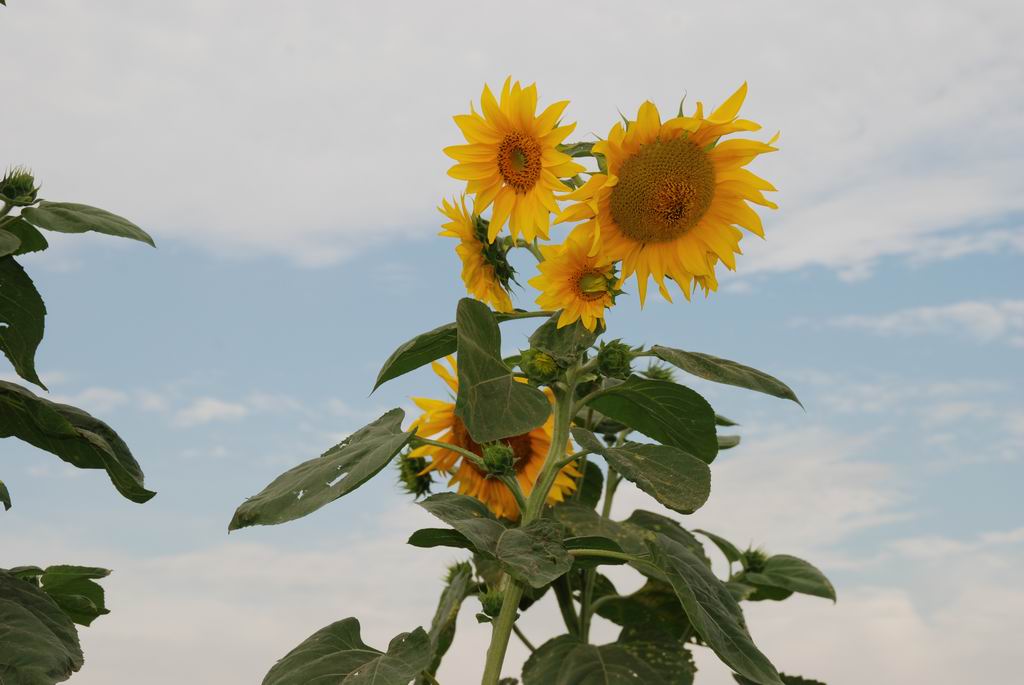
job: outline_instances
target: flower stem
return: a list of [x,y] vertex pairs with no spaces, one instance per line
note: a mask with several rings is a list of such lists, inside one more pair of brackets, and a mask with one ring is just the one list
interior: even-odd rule
[[526,636],[516,623],[513,623],[512,629],[514,633],[527,648],[531,653],[536,651],[536,648]]

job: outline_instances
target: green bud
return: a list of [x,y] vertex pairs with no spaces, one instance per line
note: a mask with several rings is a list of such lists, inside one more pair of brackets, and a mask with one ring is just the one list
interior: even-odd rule
[[646,378],[654,380],[671,381],[675,381],[675,375],[672,369],[666,365],[652,362],[645,371],[641,372]]
[[464,571],[469,570],[472,576],[472,566],[467,562],[458,562],[448,567],[445,578],[445,584],[449,585],[454,581],[455,577]]
[[487,445],[483,447],[483,461],[488,473],[497,476],[505,475],[514,472],[515,454],[513,449],[506,443],[500,442],[495,442]]
[[635,353],[634,349],[618,340],[614,340],[607,343],[602,343],[597,353],[598,364],[597,369],[604,375],[608,377],[625,379],[631,374],[631,363]]
[[13,206],[29,206],[36,202],[38,188],[35,184],[35,180],[30,170],[19,166],[8,169],[0,183],[0,201]]
[[588,273],[581,277],[578,283],[581,291],[590,294],[609,292],[613,292],[614,279],[610,279],[599,273]]
[[411,457],[404,455],[398,460],[399,478],[400,484],[405,491],[417,498],[421,497],[429,493],[432,485],[432,477],[430,472],[423,472],[428,465],[426,459],[419,457]]
[[533,382],[544,385],[552,383],[559,377],[561,370],[554,358],[550,355],[534,348],[530,348],[522,353],[519,363],[519,367],[527,376]]
[[741,563],[745,571],[753,573],[759,573],[763,571],[768,557],[767,553],[761,548],[755,549],[749,548],[741,554]]
[[504,592],[500,590],[493,590],[489,589],[478,596],[481,603],[482,613],[492,618],[496,618],[499,614],[504,600]]

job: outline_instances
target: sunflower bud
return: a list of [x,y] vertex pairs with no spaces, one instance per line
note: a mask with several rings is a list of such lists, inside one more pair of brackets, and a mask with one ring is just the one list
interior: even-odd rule
[[485,467],[490,475],[498,476],[510,474],[514,468],[515,455],[514,451],[508,444],[501,442],[497,442],[483,446],[483,459]]
[[458,575],[466,571],[470,571],[470,575],[472,575],[472,566],[467,562],[458,562],[448,567],[445,578],[445,584],[450,585]]
[[763,549],[757,549],[749,548],[741,554],[741,563],[745,571],[753,573],[761,573],[764,569],[768,556]]
[[631,372],[631,363],[634,356],[634,349],[618,340],[602,343],[598,351],[598,370],[607,377],[626,379]]
[[500,590],[495,590],[490,589],[478,595],[481,603],[482,613],[492,618],[496,618],[499,614],[504,600],[504,592]]
[[404,455],[398,460],[399,478],[400,484],[405,491],[417,498],[421,497],[429,493],[432,485],[431,472],[424,472],[429,463],[423,458]]
[[22,166],[8,169],[0,183],[0,201],[13,206],[29,206],[36,202],[38,188],[35,184],[35,180],[31,172]]
[[519,363],[520,368],[530,380],[538,384],[550,384],[558,378],[561,370],[554,358],[550,355],[534,348],[530,348],[522,353]]
[[674,381],[675,377],[674,373],[669,366],[653,362],[652,362],[645,371],[641,372],[643,376],[651,380]]

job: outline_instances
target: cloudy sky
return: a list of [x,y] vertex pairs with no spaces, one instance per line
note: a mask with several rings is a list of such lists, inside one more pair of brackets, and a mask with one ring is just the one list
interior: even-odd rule
[[[23,260],[48,304],[47,334],[36,364],[54,396],[107,419],[131,445],[159,496],[142,507],[120,499],[101,473],[73,471],[51,456],[6,440],[0,470],[16,506],[0,518],[0,566],[69,562],[115,568],[107,585],[112,613],[83,631],[87,667],[71,681],[83,685],[258,682],[274,660],[319,627],[345,616],[359,616],[370,645],[429,621],[450,550],[414,551],[403,540],[430,518],[396,492],[389,476],[297,523],[225,534],[233,508],[290,465],[309,458],[409,396],[443,392],[426,369],[367,394],[382,359],[411,335],[451,320],[461,289],[452,244],[436,237],[439,198],[459,191],[440,148],[461,141],[450,117],[507,75],[538,83],[542,102],[568,98],[580,139],[591,139],[647,98],[673,110],[682,96],[715,104],[748,80],[747,115],[782,133],[780,152],[758,161],[755,170],[778,185],[781,210],[766,217],[767,241],[746,240],[739,268],[710,300],[684,304],[625,302],[608,316],[615,335],[719,354],[770,371],[791,383],[807,407],[697,383],[719,411],[740,421],[744,443],[715,462],[711,503],[685,523],[815,561],[836,582],[839,603],[806,598],[748,609],[753,635],[781,669],[840,684],[999,682],[1016,673],[1024,604],[1019,578],[1024,556],[1024,372],[1024,225],[1024,57],[1019,48],[1024,12],[1012,2],[453,3],[94,0],[11,0],[0,10],[1,164],[31,164],[48,199],[89,202],[129,216],[156,236],[159,249],[93,235],[55,239],[49,253]],[[474,684],[488,639],[468,610],[441,683]],[[558,633],[557,611],[545,605],[528,615],[523,628],[537,642]],[[733,682],[712,659],[700,658],[702,684]],[[655,505],[624,488],[616,513]],[[505,327],[508,349],[523,345],[528,328]],[[506,673],[515,674],[525,652],[514,644]]]

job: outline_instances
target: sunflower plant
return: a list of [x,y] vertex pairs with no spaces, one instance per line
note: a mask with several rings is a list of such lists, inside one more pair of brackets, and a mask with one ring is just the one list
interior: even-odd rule
[[[28,565],[0,568],[0,683],[15,685],[47,685],[64,681],[82,667],[84,660],[76,625],[87,626],[106,613],[104,588],[97,582],[112,573],[109,569],[61,564],[47,567]],[[19,261],[23,255],[42,252],[50,246],[44,232],[69,233],[96,232],[155,244],[145,231],[124,218],[88,205],[43,200],[32,172],[23,167],[11,167],[0,178],[0,348],[19,377],[45,391],[46,387],[36,369],[35,354],[43,339],[46,310],[44,300]],[[110,426],[80,408],[52,401],[19,384],[0,379],[0,438],[16,438],[51,454],[76,468],[104,470],[118,492],[132,502],[144,503],[156,494],[145,487],[143,471],[126,444]],[[0,479],[0,503],[6,511],[13,505],[10,489]]]
[[[662,345],[636,346],[608,334],[604,317],[633,281],[642,307],[651,280],[668,301],[674,287],[687,299],[717,290],[717,268],[735,269],[744,230],[763,238],[762,221],[753,206],[776,208],[764,195],[775,187],[746,168],[760,155],[775,151],[774,141],[745,137],[761,126],[740,116],[746,85],[708,113],[699,101],[691,112],[664,118],[650,101],[597,141],[567,141],[575,126],[563,120],[567,100],[539,108],[537,89],[507,79],[497,96],[485,85],[478,108],[453,117],[466,142],[443,150],[456,162],[448,174],[466,183],[462,194],[442,201],[443,236],[454,238],[468,295],[456,307],[455,320],[406,341],[385,362],[374,387],[429,364],[449,396],[412,398],[420,414],[411,421],[396,407],[321,455],[290,469],[237,508],[229,528],[277,524],[304,516],[356,489],[397,460],[401,484],[442,526],[412,532],[409,545],[460,549],[467,558],[450,568],[432,623],[395,637],[385,651],[363,644],[358,619],[346,618],[321,629],[276,662],[263,685],[323,683],[438,684],[438,667],[454,638],[459,609],[473,597],[478,603],[476,618],[492,632],[480,680],[485,685],[687,684],[695,681],[694,649],[710,649],[732,670],[738,683],[816,683],[780,673],[755,644],[744,619],[741,602],[782,601],[796,592],[836,600],[833,586],[819,570],[799,557],[741,548],[712,532],[686,529],[677,516],[695,513],[710,496],[711,468],[719,452],[737,446],[740,437],[717,432],[735,425],[677,377],[682,373],[800,403],[790,387],[767,373],[715,356]],[[535,261],[536,308],[517,308],[513,301],[516,272],[509,259],[512,250],[526,250]],[[526,636],[516,623],[523,613],[544,600],[556,604],[564,623],[541,640]],[[621,521],[612,516],[615,493],[623,478],[654,499],[659,511],[637,510]],[[503,322],[537,319],[528,348],[509,356],[502,346]],[[503,678],[506,649],[514,634],[532,652],[517,678]],[[595,616],[620,627],[618,639],[605,645],[590,642]],[[644,580],[639,590],[621,594],[611,579],[628,568]],[[726,572],[716,575],[705,542],[724,556]]]

